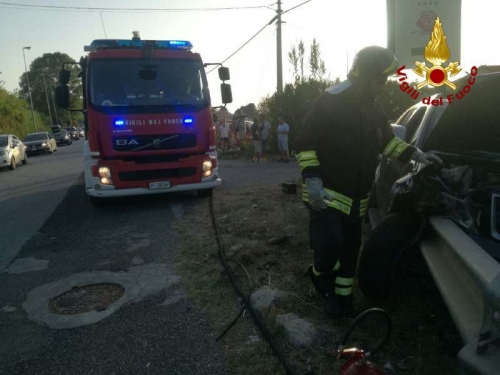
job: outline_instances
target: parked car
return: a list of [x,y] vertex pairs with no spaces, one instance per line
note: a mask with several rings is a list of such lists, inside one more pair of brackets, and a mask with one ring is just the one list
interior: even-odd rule
[[0,134],[0,168],[8,167],[10,170],[14,170],[19,162],[22,162],[22,164],[27,164],[28,160],[24,145],[16,136],[8,134]]
[[57,126],[52,126],[52,133],[57,144],[58,145],[64,144],[68,145],[72,144],[72,139],[71,134],[60,126],[56,125]]
[[33,133],[29,134],[24,138],[23,142],[26,148],[26,151],[28,155],[48,152],[52,153],[57,150],[57,145],[56,141],[52,135],[47,132],[40,132],[38,133]]
[[65,130],[69,132],[71,135],[72,140],[79,140],[80,134],[79,136],[79,131],[74,127],[66,127]]
[[417,104],[404,113],[393,127],[396,135],[424,151],[436,153],[444,162],[443,166],[412,164],[407,165],[381,157],[369,203],[368,216],[372,229],[360,256],[358,274],[360,288],[367,297],[378,300],[392,297],[395,272],[405,265],[400,261],[413,251],[420,251],[461,335],[464,346],[457,356],[467,374],[496,374],[500,365],[500,347],[493,344],[500,341],[500,195],[500,110],[499,101],[500,73],[477,75],[475,83],[461,100],[455,100],[436,107]]

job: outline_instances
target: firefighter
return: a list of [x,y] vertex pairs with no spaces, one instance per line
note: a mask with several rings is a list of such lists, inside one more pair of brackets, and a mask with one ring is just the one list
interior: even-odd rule
[[346,81],[331,87],[312,102],[296,139],[297,157],[303,180],[302,198],[309,210],[310,247],[314,253],[314,263],[308,268],[308,273],[315,288],[322,298],[325,313],[333,319],[347,315],[352,305],[352,289],[361,238],[362,219],[365,214],[379,154],[404,162],[412,160],[426,164],[442,162],[436,155],[422,152],[394,136],[392,129],[382,109],[375,98],[383,91],[388,77],[396,72],[399,63],[393,53],[383,47],[371,46],[360,50],[356,55]]

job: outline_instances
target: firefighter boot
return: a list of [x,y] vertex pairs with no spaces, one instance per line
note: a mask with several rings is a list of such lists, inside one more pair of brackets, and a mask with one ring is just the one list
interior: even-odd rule
[[311,265],[307,271],[313,285],[316,290],[320,295],[322,299],[323,305],[323,309],[327,316],[333,319],[337,319],[343,316],[343,310],[338,298],[334,293],[335,277],[334,273],[315,275],[313,269],[313,265]]

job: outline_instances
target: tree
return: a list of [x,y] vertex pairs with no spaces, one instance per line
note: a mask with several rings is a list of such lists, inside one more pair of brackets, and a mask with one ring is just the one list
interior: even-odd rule
[[[0,88],[4,88],[3,87],[5,83],[5,81],[1,80],[0,81]],[[0,72],[1,75],[3,73],[1,72]]]
[[[289,61],[292,67],[294,74],[295,81],[304,80],[304,59],[305,51],[304,42],[300,41],[297,47],[293,46],[289,53],[288,52]],[[300,74],[298,73],[300,68]]]
[[[61,108],[54,109],[52,97],[55,87],[59,85],[59,72],[64,62],[75,62],[69,55],[59,52],[54,53],[46,53],[32,61],[28,72],[34,110],[49,116],[49,111],[47,101],[47,93],[49,98],[50,110],[52,117],[51,124],[70,124],[72,118],[76,120],[83,118],[82,113],[75,113],[71,114],[67,111]],[[71,71],[71,76],[69,84],[70,92],[70,104],[72,108],[82,108],[83,102],[81,80],[77,77],[81,67],[77,65],[67,65],[66,68]],[[28,87],[26,77],[26,73],[23,73],[19,83],[22,93],[28,93]]]
[[311,73],[311,77],[318,80],[323,78],[326,73],[326,69],[324,61],[321,58],[321,54],[320,50],[319,45],[316,41],[314,38],[311,47],[311,51],[309,59],[309,68]]
[[[319,45],[314,38],[311,48],[311,54],[308,59],[310,75],[307,78],[304,72],[305,46],[302,40],[297,46],[293,46],[288,54],[288,59],[294,73],[294,83],[289,83],[285,85],[283,93],[280,95],[277,93],[262,99],[258,106],[259,112],[266,113],[267,119],[275,131],[278,117],[283,116],[285,120],[290,126],[289,139],[290,149],[293,149],[296,134],[302,123],[311,102],[323,93],[327,87],[340,82],[339,77],[334,81],[325,78],[326,72],[325,64],[321,57]],[[269,143],[271,147],[275,146],[273,141]]]
[[234,115],[237,116],[243,116],[243,115],[250,118],[257,116],[258,112],[256,107],[254,103],[250,103],[246,105],[241,107],[235,111]]
[[[19,97],[16,93],[10,93],[6,90],[0,87],[0,134],[13,134],[23,139],[25,135],[34,131],[32,119],[31,109],[28,103],[24,99]],[[48,119],[36,112],[35,113],[35,119],[38,131],[44,131],[48,130],[45,124],[48,124]]]
[[[270,123],[274,131],[276,130],[278,117],[283,116],[285,120],[290,126],[289,139],[290,150],[293,150],[295,137],[302,124],[310,104],[325,91],[325,89],[334,83],[327,80],[318,80],[310,78],[303,81],[297,81],[292,84],[290,83],[285,85],[283,93],[280,95],[276,93],[261,100],[258,107],[259,112],[266,113],[267,119]],[[275,147],[274,142],[270,142],[270,146]]]

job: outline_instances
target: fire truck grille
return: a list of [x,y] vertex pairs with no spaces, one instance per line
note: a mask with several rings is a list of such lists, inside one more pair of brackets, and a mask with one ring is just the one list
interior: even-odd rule
[[148,170],[138,171],[119,172],[119,177],[121,181],[136,181],[155,180],[160,179],[183,178],[192,176],[196,174],[196,168],[191,167],[189,168],[165,169]]
[[164,150],[179,149],[183,149],[195,147],[197,142],[196,135],[194,134],[172,134],[168,135],[126,136],[113,137],[113,150],[118,151],[137,152],[141,151]]

